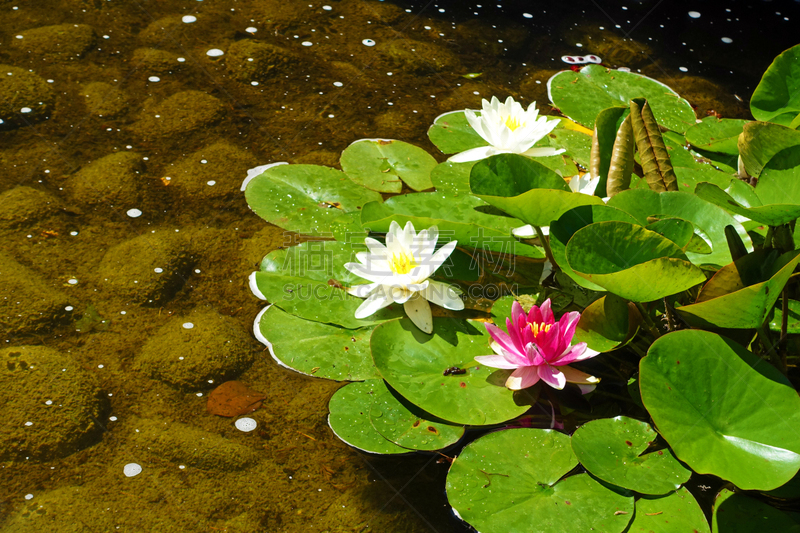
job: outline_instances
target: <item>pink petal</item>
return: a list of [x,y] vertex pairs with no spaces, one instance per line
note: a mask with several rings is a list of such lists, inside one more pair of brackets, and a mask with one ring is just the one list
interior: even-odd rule
[[497,355],[489,355],[487,356],[478,356],[474,358],[476,361],[485,366],[502,369],[516,369],[521,366],[510,361],[503,356]]
[[515,351],[522,353],[524,353],[524,348],[525,344],[523,340],[520,336],[520,333],[516,323],[507,318],[506,321],[508,335],[513,345]]
[[551,300],[548,298],[542,305],[540,308],[542,315],[542,322],[547,324],[551,324],[555,322],[554,316],[551,307]]
[[538,306],[534,305],[531,309],[528,314],[528,321],[531,323],[539,323],[543,322],[542,318],[543,318],[541,310]]
[[599,352],[588,348],[586,343],[582,342],[568,348],[554,361],[551,362],[559,365],[565,365],[591,358],[599,354]]
[[537,344],[543,357],[550,363],[553,363],[561,352],[559,349],[560,339],[560,328],[558,323],[551,325],[549,330],[543,335],[539,336]]
[[495,342],[502,348],[508,351],[515,351],[516,349],[511,338],[504,332],[498,327],[492,324],[487,323],[485,324],[487,331]]
[[519,319],[517,316],[525,314],[523,309],[519,302],[515,300],[512,305],[512,310],[511,317],[514,323],[518,323]]
[[580,312],[570,312],[563,315],[559,322],[560,325],[561,335],[565,342],[565,345],[569,345],[574,335],[575,330],[580,320]]
[[512,390],[520,390],[532,386],[538,382],[540,378],[538,367],[531,366],[527,367],[521,367],[514,371],[508,378],[506,382],[506,387]]
[[539,347],[534,343],[529,343],[526,347],[526,356],[528,360],[528,364],[535,366],[539,366],[544,364],[547,362],[541,353]]
[[569,366],[561,366],[557,368],[562,372],[567,382],[585,385],[597,385],[601,379],[580,371]]
[[545,383],[558,390],[562,390],[566,384],[566,377],[560,370],[558,367],[548,365],[544,365],[538,368],[539,376]]

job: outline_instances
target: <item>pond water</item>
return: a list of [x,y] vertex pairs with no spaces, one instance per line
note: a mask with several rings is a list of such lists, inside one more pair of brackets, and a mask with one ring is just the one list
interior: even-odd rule
[[[443,489],[448,464],[435,454],[395,458],[372,458],[347,448],[327,428],[327,401],[340,384],[301,376],[279,367],[251,334],[253,319],[264,304],[251,294],[246,278],[266,253],[298,241],[250,212],[239,189],[247,169],[276,160],[337,166],[339,153],[353,141],[364,137],[402,139],[436,153],[424,133],[437,114],[480,106],[481,98],[512,96],[526,104],[536,100],[548,114],[546,80],[568,66],[560,57],[597,54],[608,67],[625,67],[663,81],[696,106],[699,117],[713,112],[729,118],[750,118],[746,100],[773,57],[793,44],[792,29],[800,18],[800,3],[792,1],[666,2],[648,0],[624,2],[430,2],[231,0],[4,0],[0,4],[0,270],[2,276],[0,376],[0,532],[77,531],[349,531],[438,532],[468,530],[451,515]],[[220,383],[238,378],[263,398],[260,408],[238,421],[207,412],[208,396]]]

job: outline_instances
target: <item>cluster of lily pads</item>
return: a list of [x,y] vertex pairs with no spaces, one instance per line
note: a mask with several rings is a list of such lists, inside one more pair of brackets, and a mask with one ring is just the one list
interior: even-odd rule
[[[243,186],[249,206],[265,220],[299,236],[295,245],[270,252],[249,279],[254,294],[270,303],[255,319],[255,333],[279,364],[306,375],[347,382],[330,400],[329,424],[338,437],[355,448],[378,455],[434,451],[454,457],[447,478],[447,498],[458,516],[481,532],[542,531],[800,531],[797,515],[783,510],[800,496],[800,401],[794,383],[800,334],[800,289],[792,278],[800,259],[800,71],[800,45],[781,54],[766,71],[750,102],[755,121],[696,117],[691,105],[664,84],[646,77],[593,64],[556,74],[547,84],[551,103],[564,117],[539,117],[533,105],[526,110],[513,100],[485,102],[482,112],[458,111],[439,116],[428,132],[431,142],[452,158],[441,163],[420,148],[398,140],[366,139],[354,142],[341,154],[341,170],[316,165],[274,164],[252,170]],[[712,509],[701,508],[695,496],[706,489],[717,492]]]

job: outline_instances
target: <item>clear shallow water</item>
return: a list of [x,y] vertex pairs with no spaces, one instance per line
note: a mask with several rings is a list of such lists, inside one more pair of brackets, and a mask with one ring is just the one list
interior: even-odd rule
[[[424,133],[438,113],[480,105],[481,97],[512,95],[526,103],[536,100],[547,112],[546,79],[564,67],[560,56],[598,54],[609,66],[625,66],[664,81],[697,106],[700,117],[712,109],[727,117],[748,117],[745,101],[772,58],[793,43],[790,29],[800,16],[797,2],[732,2],[712,7],[702,2],[633,2],[612,7],[595,3],[494,2],[393,4],[388,2],[170,1],[135,2],[65,0],[1,3],[0,95],[17,106],[0,127],[0,272],[3,276],[2,456],[0,466],[0,531],[452,531],[458,527],[445,504],[444,482],[447,466],[432,455],[390,459],[367,457],[342,445],[326,427],[327,401],[338,384],[301,377],[278,367],[250,337],[251,322],[262,306],[247,288],[247,276],[264,254],[293,240],[249,212],[239,188],[247,168],[276,160],[335,165],[342,149],[360,137],[397,138],[434,150]],[[220,381],[235,376],[266,396],[263,407],[251,415],[259,427],[245,434],[231,420],[206,413],[206,396]],[[129,478],[124,467],[135,462],[143,469]],[[218,354],[229,354],[236,363],[219,363]],[[230,353],[225,343],[233,338],[240,344]],[[30,354],[31,345],[52,350]],[[181,364],[196,356],[196,367]],[[202,370],[218,376],[212,384]]]

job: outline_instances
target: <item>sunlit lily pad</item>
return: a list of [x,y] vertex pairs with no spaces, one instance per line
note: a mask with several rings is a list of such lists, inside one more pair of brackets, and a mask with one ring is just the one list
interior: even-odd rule
[[681,465],[668,448],[648,453],[644,453],[658,435],[648,423],[619,415],[615,418],[597,419],[589,422],[580,427],[572,436],[572,448],[581,464],[593,475],[609,483],[644,494],[661,495],[674,491],[689,479],[691,472]]
[[771,158],[764,167],[755,188],[755,193],[764,204],[787,204],[800,205],[800,145],[784,149]]
[[[800,301],[794,300],[788,300],[787,327],[787,333],[792,334],[800,334]],[[772,331],[779,332],[781,331],[783,318],[782,306],[779,305],[775,310],[773,318],[769,321],[769,326]]]
[[789,515],[763,502],[739,493],[734,493],[724,488],[718,496],[714,504],[712,523],[714,533],[748,533],[764,531],[786,533],[800,533],[800,525]]
[[457,442],[464,435],[464,427],[450,424],[436,420],[430,415],[393,392],[382,382],[383,386],[375,385],[373,400],[370,409],[370,420],[374,428],[387,439],[402,447],[417,450],[436,450],[444,448]]
[[591,143],[592,138],[590,134],[565,128],[555,128],[551,134],[551,145],[556,148],[566,149],[565,154],[584,167],[589,168],[590,161]]
[[797,432],[800,422],[800,399],[789,381],[773,367],[731,340],[709,332],[697,330],[682,330],[667,334],[656,340],[640,363],[640,384],[642,399],[659,432],[670,445],[676,456],[698,473],[712,474],[730,481],[744,490],[771,490],[789,481],[800,470],[800,437]]
[[750,107],[752,115],[758,120],[767,121],[789,126],[800,113],[800,70],[797,65],[800,64],[800,44],[785,51],[776,57],[763,75],[750,100]]
[[765,122],[751,122],[746,124],[739,138],[739,151],[746,170],[751,176],[759,177],[763,168],[776,154],[789,147],[800,145],[800,131],[776,124]]
[[361,186],[350,179],[342,172],[332,168],[314,165],[277,165],[267,169],[248,183],[245,192],[246,201],[253,211],[267,221],[287,230],[307,234],[313,234],[323,228],[338,234],[349,232],[362,232],[359,221],[361,207],[369,201],[381,201],[380,195]]
[[460,110],[443,114],[436,118],[433,125],[428,129],[428,136],[431,142],[445,154],[453,154],[462,152],[470,149],[488,145],[487,143],[472,127],[467,120],[464,111]]
[[[393,388],[409,401],[435,416],[456,424],[482,425],[499,423],[523,414],[537,400],[527,390],[514,393],[503,386],[509,371],[500,371],[501,377],[492,376],[497,370],[477,364],[475,356],[492,354],[489,344],[490,338],[482,323],[436,317],[433,334],[429,335],[422,332],[407,319],[388,322],[375,330],[371,340],[372,355],[379,372]],[[454,367],[467,372],[463,373],[446,372]]]
[[706,117],[703,121],[692,126],[686,130],[685,135],[687,141],[697,148],[710,151],[738,155],[738,137],[742,133],[744,126],[750,121],[739,119],[718,119],[714,117]]
[[[779,225],[787,223],[800,216],[800,203],[792,203],[791,198],[784,196],[782,203],[770,204],[764,204],[761,199],[755,196],[756,192],[746,196],[741,194],[737,199],[731,193],[736,194],[736,189],[750,188],[750,185],[739,180],[733,180],[729,185],[728,190],[724,190],[718,186],[710,183],[699,183],[695,190],[695,194],[704,200],[722,207],[728,211],[768,225]],[[746,202],[745,198],[750,201]]]
[[688,261],[684,252],[671,241],[654,232],[628,222],[609,221],[595,223],[578,230],[568,242],[565,253],[567,262],[576,274],[624,298],[638,302],[647,302],[680,292],[706,280],[705,276],[699,268]]
[[658,124],[674,131],[683,132],[696,121],[695,114],[690,104],[667,86],[658,81],[636,73],[614,70],[598,65],[587,65],[578,72],[563,71],[551,77],[548,83],[548,94],[553,105],[570,118],[591,129],[599,112],[610,107],[620,105],[627,106],[631,99],[641,97],[646,98],[650,104]]
[[707,520],[702,510],[694,497],[686,488],[682,487],[676,491],[661,497],[642,497],[636,501],[636,510],[634,519],[629,526],[625,533],[710,533],[710,528]]
[[367,250],[365,245],[358,243],[347,243],[336,241],[312,240],[297,245],[271,251],[264,257],[259,266],[260,271],[286,276],[294,276],[327,283],[329,279],[345,285],[367,283],[364,279],[352,273],[344,267],[344,263],[356,261],[355,254]]
[[285,312],[275,306],[270,306],[257,317],[255,325],[256,335],[262,341],[266,340],[271,354],[280,365],[300,373],[316,377],[351,381],[379,377],[370,355],[369,339],[374,328],[347,329],[327,324],[302,319]]
[[430,172],[437,164],[436,159],[419,147],[397,140],[371,139],[362,139],[351,144],[342,153],[340,161],[343,170],[350,179],[370,189],[381,192],[400,193],[403,181],[412,189],[418,191],[431,188]]
[[455,460],[447,476],[447,498],[458,516],[483,533],[499,533],[536,531],[542,533],[562,533],[566,531],[599,531],[617,533],[623,531],[633,516],[634,502],[632,497],[614,491],[599,483],[586,474],[580,474],[560,479],[578,464],[571,448],[569,436],[551,430],[519,428],[490,433],[469,444]]
[[395,444],[384,437],[372,426],[369,416],[375,391],[386,387],[382,379],[372,379],[362,382],[350,383],[338,390],[330,399],[328,422],[335,435],[347,444],[363,451],[378,454],[401,454],[413,451]]
[[574,342],[586,342],[589,348],[601,352],[610,351],[617,347],[628,338],[630,325],[629,316],[628,302],[614,294],[607,294],[589,305],[582,313],[575,333]]

